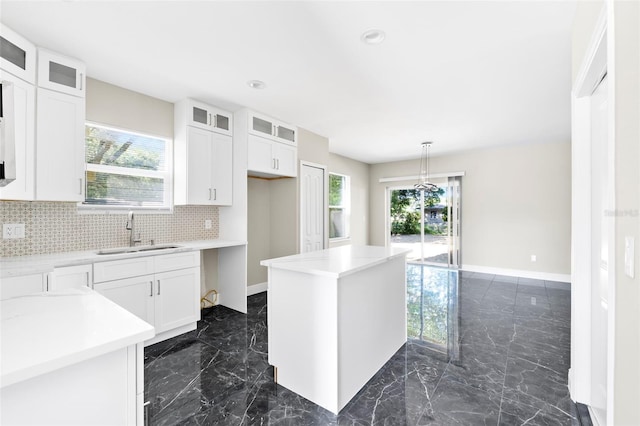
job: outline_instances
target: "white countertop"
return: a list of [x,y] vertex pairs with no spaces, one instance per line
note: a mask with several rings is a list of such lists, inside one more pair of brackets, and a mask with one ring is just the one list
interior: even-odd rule
[[412,250],[397,248],[390,248],[378,246],[353,246],[349,245],[317,251],[261,261],[260,264],[268,267],[338,278],[376,265],[397,257],[404,256]]
[[216,239],[214,240],[204,240],[169,243],[180,247],[173,249],[169,249],[131,253],[102,255],[98,255],[96,250],[69,252],[4,258],[0,259],[0,278],[51,272],[56,267],[72,266],[127,258],[175,253],[187,251],[213,249],[243,245],[247,245],[247,241],[237,241]]
[[1,313],[1,327],[0,344],[1,348],[0,385],[4,387],[101,355],[147,340],[155,335],[154,327],[92,290],[83,288],[40,293],[0,301]]

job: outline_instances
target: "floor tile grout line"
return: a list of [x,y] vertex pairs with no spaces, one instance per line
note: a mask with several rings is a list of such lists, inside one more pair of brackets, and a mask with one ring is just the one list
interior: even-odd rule
[[517,334],[516,325],[514,320],[513,327],[513,333],[507,349],[506,355],[504,372],[502,388],[500,401],[500,405],[498,417],[498,421],[497,425],[499,425],[502,414],[502,406],[504,399],[504,393],[506,382],[507,373],[509,361],[511,346]]

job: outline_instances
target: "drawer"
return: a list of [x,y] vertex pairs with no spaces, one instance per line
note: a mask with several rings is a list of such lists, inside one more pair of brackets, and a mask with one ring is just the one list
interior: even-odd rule
[[188,252],[184,252],[169,254],[155,256],[155,272],[163,272],[187,268],[200,266],[200,251],[190,251]]
[[43,274],[33,274],[29,275],[3,278],[0,284],[0,300],[3,300],[11,298],[45,291],[44,284]]
[[93,277],[95,283],[152,274],[154,273],[154,256],[146,256],[128,259],[94,263]]

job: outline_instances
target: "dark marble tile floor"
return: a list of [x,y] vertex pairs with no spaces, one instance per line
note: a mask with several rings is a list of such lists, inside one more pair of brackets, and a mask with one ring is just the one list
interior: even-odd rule
[[409,264],[407,269],[408,341],[363,388],[337,416],[273,382],[273,369],[267,362],[266,292],[249,297],[247,316],[221,306],[205,310],[196,330],[145,349],[145,400],[150,401],[150,425],[525,425],[579,425],[575,406],[569,398],[567,379],[570,357],[570,286],[534,280],[446,270]]

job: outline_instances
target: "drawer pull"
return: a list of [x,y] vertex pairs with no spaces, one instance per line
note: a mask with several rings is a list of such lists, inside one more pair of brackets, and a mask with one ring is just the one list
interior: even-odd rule
[[158,295],[162,294],[161,293],[161,284],[160,280],[157,280],[158,287],[157,294]]

